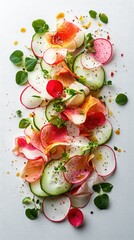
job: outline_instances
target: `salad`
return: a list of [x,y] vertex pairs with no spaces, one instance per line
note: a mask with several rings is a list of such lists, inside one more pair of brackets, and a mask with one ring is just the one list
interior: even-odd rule
[[[61,14],[57,17],[56,30],[52,31],[43,19],[38,19],[32,22],[35,33],[32,38],[31,42],[30,55],[26,57],[21,50],[14,51],[10,57],[10,61],[22,69],[16,73],[16,83],[24,87],[20,97],[20,101],[24,107],[29,110],[29,115],[22,119],[21,110],[16,111],[20,118],[19,127],[24,130],[21,136],[16,137],[13,152],[17,157],[22,157],[27,161],[20,176],[29,186],[30,192],[39,199],[27,197],[23,199],[23,204],[34,202],[34,208],[26,208],[26,216],[31,219],[36,219],[41,210],[45,217],[52,221],[59,222],[67,218],[72,225],[76,227],[80,226],[83,222],[84,218],[81,208],[85,207],[89,202],[94,192],[99,194],[94,200],[95,206],[102,210],[109,207],[109,198],[108,194],[112,189],[112,184],[107,182],[107,178],[113,174],[116,168],[116,157],[112,148],[106,144],[111,137],[113,130],[112,125],[108,119],[109,114],[107,105],[96,95],[107,83],[105,71],[105,65],[109,63],[113,55],[113,47],[109,39],[101,37],[94,37],[92,33],[77,25],[72,22],[66,20],[64,14]],[[107,25],[108,19],[105,14],[100,14],[100,19]],[[97,13],[94,11],[90,11],[90,17],[95,18]]]

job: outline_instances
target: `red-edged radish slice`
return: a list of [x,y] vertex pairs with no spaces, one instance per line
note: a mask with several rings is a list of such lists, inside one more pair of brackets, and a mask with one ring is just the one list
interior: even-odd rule
[[86,127],[86,128],[91,130],[95,128],[97,126],[101,126],[106,122],[106,118],[104,114],[101,112],[95,112],[91,113],[89,116],[88,115],[84,124]]
[[67,216],[71,206],[71,202],[69,197],[65,195],[59,195],[61,196],[57,196],[47,197],[45,198],[43,204],[43,210],[44,214],[48,220],[49,219],[51,221],[56,222],[60,222],[64,220]]
[[82,156],[77,156],[77,155],[73,157],[68,160],[65,164],[66,172],[63,173],[65,178],[68,182],[73,184],[80,183],[88,178],[92,171],[92,166],[90,166],[88,160],[89,160],[89,156],[84,155]]
[[32,39],[31,46],[31,48],[35,56],[39,57],[37,58],[42,58],[45,50],[48,49],[49,45],[46,39],[46,34],[35,34]]
[[106,39],[102,38],[97,38],[99,39],[95,39],[94,42],[94,47],[95,53],[93,54],[96,60],[102,64],[106,64],[107,63],[111,60],[113,53],[113,48],[111,43]]
[[61,158],[62,158],[62,154],[66,151],[65,150],[63,146],[56,146],[58,147],[53,147],[51,151],[50,150],[51,158],[52,159],[57,160]]
[[41,130],[40,135],[41,142],[43,147],[45,148],[54,143],[61,143],[66,142],[70,139],[68,139],[66,127],[58,128],[58,127],[51,124],[49,124],[45,125]]
[[74,124],[69,121],[66,122],[68,123],[66,123],[68,135],[71,136],[75,137],[79,136],[80,131],[78,127]]
[[39,92],[41,92],[43,88],[44,89],[46,86],[46,84],[48,80],[44,78],[44,74],[39,63],[38,63],[35,68],[34,71],[29,72],[28,75],[28,81],[31,86],[36,90]]
[[72,195],[70,196],[71,202],[71,206],[73,207],[80,208],[84,208],[89,202],[91,197],[91,193],[80,193],[82,194]]
[[27,143],[26,138],[24,137],[19,137],[15,139],[15,148],[13,150],[14,154],[18,156],[22,156],[30,160],[34,160],[42,156],[43,158],[43,153],[34,147],[31,143]]
[[77,208],[74,208],[70,209],[70,210],[68,214],[68,220],[72,226],[73,225],[74,227],[78,227],[82,225],[84,220],[84,217],[82,211]]
[[20,100],[23,106],[24,106],[29,109],[34,109],[38,107],[42,102],[42,98],[40,97],[40,93],[36,91],[33,87],[29,86],[27,86],[22,92],[20,96]]
[[86,51],[87,52],[84,52],[81,56],[81,63],[84,68],[89,69],[95,68],[100,66],[102,64],[96,60],[90,53]]
[[35,181],[39,179],[41,176],[44,169],[45,163],[44,159],[41,157],[37,158],[39,159],[33,160],[28,160],[28,161],[21,174],[21,177],[25,180],[30,183]]
[[88,87],[77,81],[73,82],[75,83],[70,84],[69,88],[72,89],[76,90],[77,91],[83,90],[86,96],[87,95],[90,93],[90,89]]
[[92,188],[94,184],[98,184],[99,183],[104,182],[104,178],[98,175],[96,171],[94,171],[86,182],[87,182],[88,187],[89,191],[91,194],[95,192],[94,191]]
[[115,171],[116,165],[116,157],[114,152],[111,147],[110,147],[106,145],[102,145],[104,146],[100,146],[95,150],[94,154],[94,158],[92,160],[93,164],[95,169],[98,174],[99,175],[103,177],[106,177],[110,175]]
[[55,98],[58,98],[62,95],[63,91],[63,85],[60,81],[56,80],[49,80],[46,86],[46,89],[49,94],[50,95]]
[[66,150],[70,157],[70,158],[76,155],[80,155],[79,156],[83,155],[83,150],[87,147],[89,143],[89,139],[83,136],[78,136],[74,137],[71,141],[71,145],[67,146]]
[[46,63],[50,65],[54,65],[59,63],[63,61],[65,58],[67,53],[67,49],[63,48],[51,48],[47,49],[44,53],[43,58]]
[[79,48],[81,45],[82,47],[83,41],[84,43],[84,38],[85,36],[83,31],[81,30],[77,32],[75,37],[74,38],[74,39],[76,43],[76,47]]
[[78,125],[85,122],[86,118],[86,115],[84,114],[80,114],[82,113],[77,110],[79,109],[73,108],[67,108],[69,109],[66,108],[63,112],[68,118],[71,122],[77,125]]
[[87,182],[88,181],[84,181],[83,183],[71,189],[70,193],[72,194],[70,195],[76,195],[74,196],[85,193],[89,193],[89,188]]

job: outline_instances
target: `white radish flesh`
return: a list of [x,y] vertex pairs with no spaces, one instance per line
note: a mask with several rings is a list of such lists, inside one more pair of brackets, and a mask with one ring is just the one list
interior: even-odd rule
[[72,207],[80,208],[84,208],[89,202],[90,201],[91,195],[90,193],[82,193],[84,194],[72,195],[70,196],[71,202]]
[[61,196],[57,196],[47,197],[45,198],[43,204],[43,210],[44,214],[49,220],[54,222],[58,222],[62,221],[66,218],[69,211],[70,210],[71,202],[69,197],[65,195],[59,195]]
[[29,86],[27,86],[22,92],[20,96],[20,100],[22,104],[23,105],[27,108],[29,109],[33,109],[38,107],[42,102],[42,98],[40,97],[40,93],[36,91],[33,87]]
[[96,60],[89,52],[84,52],[81,56],[81,63],[84,68],[89,69],[95,68],[100,66],[102,64]]
[[54,65],[57,64],[61,62],[65,59],[67,53],[67,49],[61,48],[51,48],[47,49],[44,53],[43,58],[46,63],[50,65]]
[[46,38],[45,34],[35,34],[33,37],[31,44],[31,48],[35,56],[40,57],[38,58],[42,58],[45,50],[49,47],[49,45],[46,39]]
[[78,48],[83,44],[84,40],[84,33],[81,29],[78,33],[77,31],[76,37],[75,35],[74,39],[76,43],[76,47]]

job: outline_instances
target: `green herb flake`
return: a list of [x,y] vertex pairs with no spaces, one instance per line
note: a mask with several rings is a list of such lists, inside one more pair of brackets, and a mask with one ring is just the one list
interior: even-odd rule
[[77,92],[77,91],[73,89],[67,88],[66,90],[67,94],[74,96]]
[[19,128],[23,128],[22,129],[26,128],[31,124],[31,120],[28,118],[23,118],[25,119],[21,119],[19,123]]
[[114,150],[117,151],[119,149],[115,146],[114,145]]
[[94,38],[93,38],[91,33],[89,33],[85,36],[84,45],[85,49],[87,49],[91,52],[94,53],[95,52],[94,47]]
[[108,80],[107,83],[107,85],[112,85],[112,81],[110,80]]
[[19,85],[25,85],[27,83],[28,77],[28,73],[25,71],[18,71],[16,74],[16,83]]
[[32,22],[32,26],[34,29],[36,33],[43,33],[48,32],[49,28],[48,24],[42,19],[38,19]]
[[114,186],[110,183],[106,182],[102,182],[101,184],[100,182],[101,189],[102,187],[103,192],[107,192],[107,193],[111,192],[111,191],[113,187]]
[[69,158],[69,154],[67,152],[63,152],[62,154],[62,158],[65,160],[68,160]]
[[10,56],[10,58],[9,58],[12,63],[18,66],[21,66],[23,61],[23,52],[19,50],[17,50],[13,52]]
[[22,117],[22,113],[21,110],[17,110],[16,113],[18,117]]
[[74,57],[72,53],[68,52],[65,59],[67,63],[72,64],[73,64],[74,60]]
[[124,105],[128,102],[128,98],[125,94],[121,93],[119,94],[118,94],[115,100],[118,105]]
[[108,22],[108,18],[106,14],[104,13],[100,13],[99,16],[100,20],[104,23],[107,24]]
[[90,10],[89,13],[90,17],[95,19],[97,16],[97,12],[93,10]]
[[101,195],[100,195],[96,197],[95,196],[94,202],[95,206],[101,210],[106,209],[109,207],[109,196],[107,194],[103,194]]
[[60,112],[64,110],[64,106],[63,102],[59,102],[61,101],[55,103],[54,102],[53,107],[56,112]]
[[25,60],[25,66],[26,70],[30,72],[31,71],[33,71],[37,63],[37,59],[26,57]]
[[28,208],[27,210],[26,208],[25,214],[27,217],[28,218],[31,220],[35,220],[38,216],[38,210],[34,208],[32,209]]
[[22,200],[22,204],[28,204],[32,202],[32,199],[30,197],[26,197]]
[[64,125],[65,127],[65,121],[61,118],[57,117],[56,122],[56,126],[59,128],[63,127]]

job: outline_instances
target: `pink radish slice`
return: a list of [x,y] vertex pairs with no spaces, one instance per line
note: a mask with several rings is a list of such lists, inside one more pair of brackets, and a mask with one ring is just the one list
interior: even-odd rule
[[95,68],[100,66],[102,64],[99,62],[91,55],[90,54],[89,52],[84,52],[81,56],[81,63],[84,68],[89,69]]
[[71,206],[71,202],[69,197],[65,195],[59,195],[61,196],[57,196],[47,197],[45,198],[43,204],[43,210],[44,214],[49,220],[54,222],[58,222],[62,221],[66,218]]
[[92,160],[93,164],[95,169],[98,174],[99,175],[103,177],[106,177],[110,175],[115,171],[116,165],[116,157],[114,152],[111,147],[110,147],[106,145],[102,145],[104,146],[100,146],[95,150],[94,154],[94,158]]
[[63,48],[51,48],[47,49],[44,53],[43,58],[46,63],[50,65],[54,65],[59,63],[63,61],[65,58],[67,53],[67,49]]
[[34,109],[38,107],[42,102],[42,98],[40,98],[40,93],[36,91],[33,87],[29,86],[27,86],[22,92],[20,96],[20,100],[23,106],[24,106],[29,109]]
[[94,42],[94,47],[95,53],[93,55],[97,61],[101,63],[101,64],[105,64],[109,62],[111,60],[113,52],[113,48],[111,43],[106,39],[102,38],[97,38],[99,39],[95,39]]
[[44,154],[43,153],[34,147],[31,143],[27,143],[26,140],[26,138],[25,137],[19,137],[15,139],[16,146],[15,147],[13,151],[15,155],[19,156],[23,156],[28,159],[30,160],[34,160],[42,156],[43,158]]
[[71,206],[73,207],[80,208],[84,208],[89,202],[91,197],[91,193],[83,193],[76,195],[72,195],[70,196],[71,202]]
[[77,208],[74,208],[70,209],[70,210],[68,214],[68,220],[72,226],[73,225],[74,227],[78,227],[83,224],[84,218],[82,211]]
[[76,156],[73,157],[68,160],[65,164],[66,172],[63,173],[65,178],[68,182],[73,184],[80,183],[88,178],[92,171],[92,169],[88,163],[88,156],[85,155],[81,156],[76,155]]
[[68,120],[66,124],[67,126],[67,131],[69,136],[74,136],[75,137],[79,136],[80,131],[78,127],[74,124],[69,121]]
[[88,181],[84,181],[84,182],[76,187],[75,187],[70,191],[71,195],[75,195],[75,196],[79,194],[88,193],[89,193],[89,188],[87,182]]
[[92,189],[93,185],[99,183],[104,182],[104,178],[98,175],[96,171],[94,171],[86,182],[87,182],[88,187],[89,191],[91,194],[94,193],[94,190]]
[[49,45],[46,39],[45,34],[35,34],[33,37],[31,44],[31,48],[35,56],[39,57],[37,58],[42,58],[45,50],[49,47]]
[[86,114],[82,114],[75,108],[67,108],[63,111],[64,115],[66,115],[71,122],[77,125],[78,125],[85,122],[86,118]]

